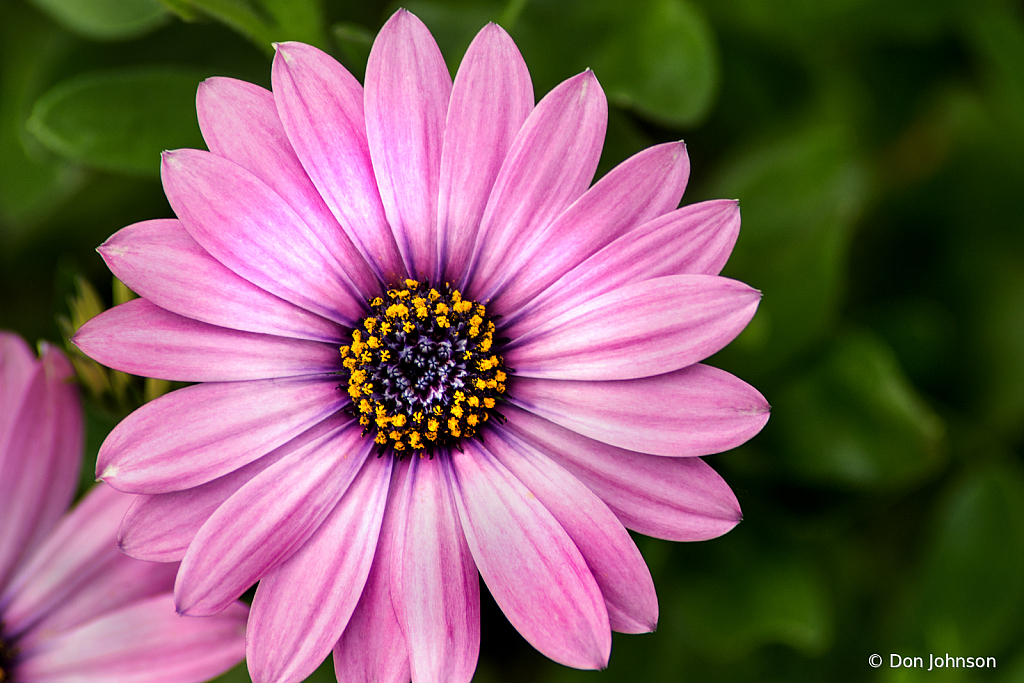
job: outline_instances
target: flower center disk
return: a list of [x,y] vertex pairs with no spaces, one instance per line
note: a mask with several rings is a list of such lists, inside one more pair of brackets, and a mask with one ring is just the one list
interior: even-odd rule
[[11,666],[14,659],[17,654],[14,648],[8,645],[4,639],[2,633],[4,624],[0,621],[0,683],[12,683],[10,676]]
[[405,288],[388,290],[385,297],[376,297],[368,301],[371,312],[352,333],[352,344],[340,347],[343,365],[348,374],[347,389],[365,435],[374,433],[380,455],[391,448],[399,458],[413,450],[431,454],[440,447],[457,447],[461,440],[475,436],[489,419],[502,417],[495,408],[506,388],[507,371],[500,356],[493,353],[495,323],[487,317],[485,305],[461,298],[461,293],[447,284],[434,288],[414,280],[405,280]]

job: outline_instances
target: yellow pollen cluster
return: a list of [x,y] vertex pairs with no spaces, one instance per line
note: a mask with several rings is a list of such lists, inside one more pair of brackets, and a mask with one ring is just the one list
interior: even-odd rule
[[[373,315],[362,320],[361,328],[353,329],[351,344],[340,347],[344,367],[348,372],[347,390],[365,435],[373,432],[382,452],[390,446],[400,458],[406,452],[425,452],[444,445],[456,445],[460,439],[473,437],[489,419],[500,395],[504,393],[507,376],[500,357],[490,352],[494,342],[495,324],[487,319],[485,306],[462,298],[461,293],[447,285],[438,289],[407,278],[404,288],[389,289],[384,296],[368,300]],[[429,367],[431,363],[444,366],[446,381],[431,386],[426,398],[422,389],[412,390],[408,387],[417,380],[418,368]],[[421,355],[441,347],[459,350],[452,359]]]

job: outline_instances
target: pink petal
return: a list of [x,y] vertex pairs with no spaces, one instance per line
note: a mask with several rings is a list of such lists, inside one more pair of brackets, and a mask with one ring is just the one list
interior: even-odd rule
[[652,632],[656,627],[658,618],[658,603],[653,580],[644,560],[629,534],[607,505],[578,479],[531,446],[499,427],[493,431],[496,437],[487,440],[488,451],[535,495],[570,537],[583,556],[605,599],[611,628],[619,632],[632,633]]
[[248,630],[247,660],[254,683],[289,683],[302,681],[318,667],[338,641],[359,600],[373,561],[390,484],[393,459],[369,457],[339,503],[315,533],[294,555],[261,580],[253,601]]
[[517,252],[540,236],[556,218],[586,190],[592,179],[601,153],[607,120],[607,100],[592,72],[588,70],[563,82],[544,97],[525,121],[502,165],[483,216],[471,266],[463,285],[475,299],[505,279],[510,263],[507,255]]
[[477,442],[463,443],[464,452],[451,452],[453,491],[463,529],[476,564],[493,597],[513,626],[541,653],[559,663],[577,668],[596,669],[607,666],[611,645],[611,633],[604,598],[583,556],[558,522],[533,494]]
[[367,62],[364,100],[367,140],[382,203],[409,272],[413,278],[429,278],[435,275],[437,259],[436,227],[438,184],[446,115],[452,84],[444,59],[428,29],[419,19],[401,8],[383,26],[374,42]]
[[446,456],[442,455],[433,459],[413,457],[403,493],[392,557],[391,593],[395,611],[408,643],[412,677],[417,683],[470,681],[476,668],[480,642],[480,609],[478,573],[464,535],[452,495]]
[[396,532],[398,500],[409,470],[409,459],[393,466],[387,502],[373,562],[359,601],[341,637],[334,648],[333,660],[337,679],[341,682],[408,683],[411,679],[409,656],[405,637],[399,625],[392,602],[391,581],[392,548]]
[[620,380],[646,377],[676,370],[711,356],[734,339],[755,314],[761,293],[738,281],[715,276],[695,275],[676,275],[631,284],[593,299],[516,339],[503,358],[519,377],[584,380]]
[[[135,558],[152,562],[176,562],[181,560],[201,527],[218,507],[240,488],[257,475],[303,444],[302,439],[294,439],[269,453],[229,473],[196,487],[162,494],[138,496],[121,521],[118,540],[122,552]],[[324,422],[348,422],[345,415],[337,415]]]
[[769,405],[756,389],[726,372],[709,366],[699,364],[659,376],[622,381],[575,381],[517,378],[510,392],[510,402],[571,430],[605,443],[636,451],[666,456],[696,456],[721,452],[738,446],[759,432],[769,418]]
[[491,23],[480,30],[464,56],[454,83],[448,108],[441,164],[438,204],[438,250],[443,263],[436,279],[453,282],[460,278],[467,267],[486,204],[499,171],[516,135],[534,106],[532,82],[524,60],[509,35],[499,25]]
[[0,330],[0,449],[6,443],[22,402],[26,390],[35,372],[36,357],[25,341],[17,334]]
[[278,113],[292,147],[309,177],[345,232],[383,282],[395,282],[405,275],[406,271],[382,205],[370,157],[363,112],[363,90],[355,78],[331,57],[314,47],[295,42],[277,44],[272,73],[273,90]]
[[60,634],[65,633],[99,617],[121,609],[141,600],[171,592],[178,567],[178,563],[141,562],[116,551],[116,544],[110,542],[115,551],[108,559],[92,573],[92,578],[89,582],[52,609],[18,641],[19,647],[28,650]]
[[740,506],[728,484],[700,458],[673,458],[633,452],[590,439],[530,413],[507,405],[503,410],[508,420],[502,430],[513,433],[562,466],[604,501],[626,527],[647,535],[677,541],[698,541],[717,537],[732,529],[741,520]]
[[241,167],[209,152],[184,149],[163,154],[161,172],[165,193],[179,220],[193,238],[216,259],[239,275],[267,291],[325,318],[350,326],[362,315],[365,303],[358,290],[345,279],[323,244],[288,204],[261,180]]
[[[3,390],[14,416],[0,446],[0,588],[4,585],[21,558],[44,539],[70,504],[77,485],[83,444],[83,430],[81,410],[73,380],[74,370],[64,354],[53,346],[42,344],[42,359],[33,363],[32,374],[25,381],[24,350],[8,340],[5,350],[4,371],[11,367],[11,378]],[[19,401],[11,398],[23,386]]]
[[680,208],[625,233],[563,276],[527,306],[510,314],[502,322],[509,337],[514,338],[598,296],[627,285],[669,275],[692,274],[716,275],[725,263],[738,236],[740,223],[738,203],[731,200],[712,200]]
[[100,484],[69,514],[64,517],[43,542],[24,562],[0,598],[0,604],[4,605],[5,633],[9,636],[23,633],[52,608],[59,605],[91,582],[119,552],[115,540],[117,526],[134,497]]
[[377,279],[362,255],[342,229],[305,172],[289,141],[278,115],[274,96],[269,91],[248,82],[227,78],[211,78],[200,84],[197,95],[197,114],[204,138],[211,152],[230,160],[242,167],[264,182],[286,201],[325,246],[337,263],[339,274],[348,279],[365,298],[378,294]]
[[196,535],[183,559],[175,586],[175,598],[180,613],[196,616],[214,615],[298,550],[326,519],[356,476],[368,454],[377,444],[361,437],[362,427],[353,421],[346,423],[339,419],[320,425],[301,436],[293,450],[245,484],[213,513]]
[[136,299],[115,307],[91,319],[80,328],[73,341],[83,352],[104,365],[135,375],[188,382],[232,381],[331,373],[340,370],[340,356],[337,346],[319,342],[246,332],[215,326],[171,313],[143,299]]
[[505,268],[505,280],[492,286],[483,299],[492,299],[494,311],[502,315],[513,313],[585,259],[635,227],[675,209],[683,194],[689,174],[689,162],[683,142],[663,144],[646,149],[623,162],[603,177],[553,222],[534,242],[522,245],[512,265]]
[[199,683],[219,675],[240,661],[244,654],[244,638],[247,607],[236,602],[221,614],[210,618],[198,619],[177,616],[170,594],[164,594],[130,606],[97,619],[47,642],[37,650],[29,653],[14,671],[14,679],[22,683]]
[[107,437],[100,449],[97,466],[97,476],[121,491],[152,494],[181,490],[200,485],[241,467],[280,446],[341,409],[348,401],[348,394],[338,389],[338,380],[329,376],[325,378],[295,378],[200,384],[181,389],[147,403],[123,420]]
[[97,249],[113,273],[133,291],[166,310],[210,324],[246,331],[322,341],[336,342],[343,338],[344,332],[341,326],[273,295],[236,274],[211,256],[192,238],[177,219],[159,219],[134,224],[122,229]]

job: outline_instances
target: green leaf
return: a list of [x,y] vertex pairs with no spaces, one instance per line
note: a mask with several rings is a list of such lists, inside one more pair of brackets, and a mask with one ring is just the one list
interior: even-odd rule
[[87,38],[99,40],[120,40],[138,37],[156,28],[166,22],[170,15],[158,0],[29,0],[37,7],[48,14],[56,21],[68,29]]
[[982,67],[992,108],[1002,124],[998,134],[1001,146],[1008,139],[1014,143],[1013,152],[1015,159],[1019,158],[1020,150],[1024,145],[1024,21],[1019,12],[996,4],[984,11],[975,14],[969,36]]
[[588,68],[593,69],[611,102],[653,121],[672,126],[689,126],[702,119],[713,104],[719,77],[718,53],[712,31],[702,12],[686,0],[642,0],[628,5],[608,0],[535,0],[525,3],[515,0],[505,3],[488,0],[410,0],[403,5],[423,20],[433,33],[453,74],[475,34],[489,21],[498,21],[509,31],[521,49],[534,78],[536,95],[540,97],[561,81]]
[[197,21],[201,18],[201,14],[190,4],[189,0],[160,0],[164,7],[184,21],[191,22]]
[[600,178],[617,165],[631,156],[654,144],[653,140],[633,121],[631,116],[627,113],[612,107],[609,112],[606,137],[597,171],[594,179]]
[[342,22],[332,26],[331,31],[335,41],[341,49],[342,61],[352,74],[362,81],[364,77],[366,65],[371,47],[375,37],[373,33],[364,27],[355,24]]
[[594,51],[592,67],[602,83],[611,102],[634,111],[647,118],[671,126],[685,126],[694,124],[704,118],[714,101],[719,79],[719,60],[713,32],[702,11],[684,0],[656,0],[644,4],[639,12],[632,8],[627,17],[632,17],[631,24],[611,36],[606,44]]
[[0,243],[13,243],[26,228],[44,218],[80,185],[82,178],[77,168],[50,153],[25,131],[25,123],[41,84],[51,70],[55,61],[63,54],[69,42],[67,34],[31,10],[15,3],[1,3],[0,8],[0,161]]
[[501,14],[502,4],[489,0],[480,1],[472,0],[409,0],[401,5],[407,9],[423,21],[430,30],[443,54],[450,73],[454,76],[465,52],[478,31],[489,22],[497,20]]
[[204,148],[195,113],[195,92],[204,75],[190,70],[170,68],[141,68],[139,69],[88,73],[59,83],[37,101],[27,125],[29,130],[49,149],[66,157],[98,168],[126,173],[155,175],[159,174],[160,154],[163,150],[185,147]]
[[742,376],[755,381],[775,372],[832,330],[845,283],[845,264],[853,225],[858,218],[868,191],[866,169],[853,153],[846,127],[823,122],[781,137],[771,143],[749,149],[726,165],[709,196],[739,198],[742,216],[742,227],[739,239],[724,273],[765,292],[756,317],[740,337],[720,355],[725,365]]
[[679,584],[679,592],[671,607],[685,622],[687,635],[700,650],[731,660],[748,654],[756,648],[770,644],[787,645],[807,654],[819,654],[828,648],[833,638],[832,609],[827,589],[820,574],[812,565],[795,555],[774,556],[758,553],[756,560],[719,568],[715,571],[689,577]]
[[545,92],[562,80],[587,68],[592,68],[612,102],[659,123],[671,126],[691,126],[704,117],[714,102],[719,76],[719,58],[713,33],[701,10],[685,0],[640,0],[627,4],[613,2],[537,0],[526,5],[512,32],[518,42],[539,85],[538,94]]
[[273,54],[272,43],[295,40],[308,43],[326,49],[327,39],[322,6],[320,0],[164,0],[182,17],[205,15],[228,26],[251,40],[268,54]]
[[321,0],[260,0],[260,4],[271,19],[276,41],[294,40],[308,43],[326,49],[327,39]]
[[99,450],[106,437],[118,423],[120,418],[95,405],[87,400],[83,405],[85,422],[85,447],[83,453],[82,468],[80,472],[77,497],[82,497],[96,484],[96,466]]
[[[975,253],[961,257],[972,261],[970,288],[974,297],[968,334],[971,341],[969,360],[972,370],[971,381],[977,414],[1009,441],[1016,442],[1024,438],[1024,250],[1008,241],[976,249]],[[1020,224],[1007,223],[1016,230]]]
[[[213,679],[210,683],[250,683],[251,679],[247,670],[246,663],[243,661],[217,678]],[[329,656],[316,670],[305,679],[305,683],[335,683],[336,680],[333,666],[333,659]]]
[[924,632],[920,635],[927,645],[957,654],[995,655],[1003,648],[1019,642],[1024,619],[1024,479],[1017,467],[994,465],[973,473],[955,487],[939,517],[937,533],[927,553],[921,580],[921,612],[916,622]]
[[804,0],[774,0],[770,2],[755,0],[701,0],[717,25],[728,25],[782,44],[788,49],[799,46],[808,60],[816,57],[814,48],[840,37],[881,35],[886,37],[917,41],[935,38],[950,24],[959,19],[964,9],[983,4],[965,0],[833,0],[827,3]]
[[800,480],[844,487],[889,489],[912,486],[935,472],[944,462],[943,423],[910,385],[891,350],[879,339],[866,333],[846,335],[832,347],[822,361],[773,398],[773,432],[777,435],[784,466]]

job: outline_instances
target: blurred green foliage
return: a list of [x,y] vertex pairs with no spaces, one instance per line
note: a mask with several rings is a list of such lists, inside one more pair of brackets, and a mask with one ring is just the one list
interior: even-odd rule
[[[583,68],[593,68],[611,101],[608,135],[599,174],[650,143],[686,138],[694,170],[685,201],[734,196],[742,202],[743,230],[725,274],[751,283],[765,293],[760,312],[736,342],[710,361],[754,383],[775,406],[765,433],[731,453],[707,459],[734,487],[745,510],[745,522],[721,540],[680,545],[637,537],[658,586],[662,615],[657,633],[616,637],[610,669],[599,673],[570,671],[547,661],[524,643],[485,594],[479,681],[1024,681],[1024,61],[1024,11],[1019,3],[998,0],[408,0],[436,37],[453,73],[475,32],[490,20],[509,29],[527,60],[539,96]],[[195,86],[208,75],[236,76],[268,86],[273,41],[302,40],[326,48],[361,78],[374,34],[398,4],[341,0],[0,0],[0,325],[34,339],[58,339],[98,309],[126,298],[92,249],[129,222],[172,215],[158,183],[160,150],[201,144],[194,112]],[[87,403],[87,461],[126,410],[169,389],[90,366],[79,358]],[[998,669],[926,671],[888,668],[890,653],[997,657]],[[224,683],[249,680],[240,667],[221,678]],[[333,681],[329,661],[310,680]],[[867,665],[873,652],[884,657],[880,670]]]
[[126,173],[156,175],[159,169],[151,163],[163,150],[186,147],[205,148],[194,112],[193,100],[197,83],[205,77],[186,69],[144,68],[89,73],[68,79],[55,86],[36,102],[26,127],[45,147],[66,158],[94,168]]

